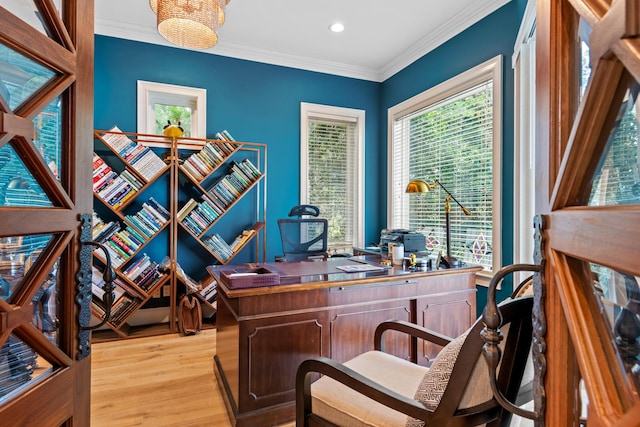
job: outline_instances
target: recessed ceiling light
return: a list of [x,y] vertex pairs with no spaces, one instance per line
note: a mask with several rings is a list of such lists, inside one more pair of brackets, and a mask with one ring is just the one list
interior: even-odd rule
[[337,22],[332,24],[331,24],[329,28],[332,32],[339,33],[343,31],[344,31],[344,25],[341,23]]

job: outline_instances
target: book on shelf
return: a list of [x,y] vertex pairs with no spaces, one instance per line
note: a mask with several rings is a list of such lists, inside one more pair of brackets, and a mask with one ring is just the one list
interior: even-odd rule
[[230,164],[230,173],[246,188],[250,186],[254,181],[248,176],[242,170],[237,163],[232,161]]
[[177,214],[177,220],[182,221],[190,211],[196,207],[198,203],[192,198],[191,198],[180,209]]
[[240,166],[246,168],[243,170],[247,170],[254,180],[260,177],[261,176],[261,172],[259,170],[249,159],[245,158],[240,162]]
[[231,250],[235,252],[245,244],[252,236],[256,234],[256,231],[253,229],[246,229],[248,230],[243,230],[243,232],[237,236],[230,246]]
[[191,162],[185,161],[181,166],[182,170],[194,181],[200,181],[205,178],[204,177],[195,167],[196,166],[191,165]]
[[123,271],[123,274],[137,286],[145,291],[150,290],[157,283],[161,280],[164,274],[160,272],[158,263],[154,261],[145,253],[139,259],[135,261]]
[[[119,221],[110,221],[106,223],[94,212],[93,215],[93,224],[92,237],[96,242],[101,243],[108,253],[114,268],[117,268],[127,261],[131,256],[140,246],[142,242],[132,229],[128,227],[123,228]],[[99,254],[102,258],[103,254],[96,248],[93,252]]]
[[216,299],[217,295],[217,283],[215,280],[211,280],[211,282],[207,285],[203,287],[202,288],[199,292],[200,296],[206,301],[210,303],[211,303]]
[[152,197],[146,202],[142,203],[141,209],[133,215],[126,215],[125,220],[132,224],[134,228],[138,230],[148,238],[152,236],[163,227],[166,222],[170,220],[170,215],[168,211]]
[[131,163],[132,167],[138,171],[148,182],[154,177],[162,170],[167,166],[162,159],[153,151],[151,149],[147,149],[143,154],[135,159]]
[[111,315],[110,323],[115,326],[118,327],[122,326],[125,322],[138,308],[142,304],[142,300],[132,295],[126,294],[119,300],[118,304],[114,306],[112,310]]
[[121,130],[116,126],[115,126],[108,131],[110,132],[105,132],[102,136],[102,140],[108,145],[116,152],[120,152],[126,149],[133,141],[123,134]]
[[215,134],[215,138],[220,141],[220,145],[224,151],[230,154],[235,151],[236,147],[232,142],[236,141],[226,129]]
[[154,151],[140,143],[133,140],[126,135],[116,126],[115,126],[102,135],[102,140],[113,150],[129,163],[145,180],[149,181],[165,168],[166,164]]
[[223,261],[227,260],[233,255],[233,251],[228,244],[217,232],[213,234],[205,237],[202,241],[205,245],[211,249],[214,254]]
[[94,152],[93,157],[93,191],[109,205],[116,209],[122,205],[135,194],[142,185],[137,179],[126,170],[119,174],[110,168],[99,155]]

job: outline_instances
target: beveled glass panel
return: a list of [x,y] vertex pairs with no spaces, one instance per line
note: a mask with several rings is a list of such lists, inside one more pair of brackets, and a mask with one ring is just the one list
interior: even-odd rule
[[59,96],[51,102],[34,120],[34,126],[36,133],[35,145],[56,178],[60,179],[62,154],[62,117],[61,100]]
[[11,334],[6,341],[0,348],[0,405],[9,400],[20,392],[36,384],[41,380],[53,374],[53,366],[27,344],[18,338],[15,334]]
[[608,139],[605,151],[595,175],[589,203],[590,206],[597,206],[629,204],[640,204],[640,160],[638,143],[640,136],[639,112],[637,103],[640,86],[636,83],[628,89],[615,123]]
[[[59,259],[43,282],[32,300],[34,308],[33,323],[49,340],[57,345],[59,336],[58,331],[59,327],[57,298],[60,281],[59,278]],[[26,266],[25,272],[29,270]]]
[[32,0],[11,0],[13,1],[3,2],[2,6],[8,9],[13,14],[43,34],[47,34],[44,23],[42,21],[40,13]]
[[580,95],[583,96],[589,81],[591,75],[590,56],[590,50],[588,44],[582,40],[581,45],[581,59],[580,82]]
[[[49,34],[42,19],[39,11],[32,0],[12,0],[8,1],[2,2],[2,6],[8,10],[19,18],[27,23],[35,29],[44,34]],[[58,12],[61,10],[61,0],[53,0],[53,4],[55,5]]]
[[580,95],[582,97],[586,90],[591,74],[590,54],[589,37],[591,30],[585,19],[580,18],[578,34],[580,55],[580,68],[579,73]]
[[13,148],[10,144],[5,144],[0,150],[0,206],[44,207],[49,207],[53,205],[32,174],[27,168]]
[[38,90],[44,86],[55,76],[54,72],[37,63],[6,46],[0,44],[0,96],[5,99],[13,111]]
[[[35,263],[42,252],[52,238],[48,233],[41,235],[31,235],[11,237],[4,237],[0,238],[0,298],[6,300],[11,304],[12,296],[23,284],[23,279],[25,275]],[[46,286],[50,287],[52,283],[48,284],[44,283],[39,286]],[[52,272],[52,278],[58,273]]]
[[640,287],[638,282],[640,278],[612,270],[596,264],[591,264],[591,268],[594,279],[594,292],[600,305],[602,318],[611,334],[611,340],[614,344],[618,358],[619,365],[625,373],[630,387],[635,388],[636,392],[640,392]]

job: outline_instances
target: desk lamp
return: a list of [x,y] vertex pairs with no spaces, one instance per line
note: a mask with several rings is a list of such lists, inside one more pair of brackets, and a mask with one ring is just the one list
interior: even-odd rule
[[457,205],[461,208],[465,215],[469,216],[472,213],[466,208],[442,185],[440,181],[436,179],[434,183],[430,184],[422,180],[412,180],[407,184],[405,192],[408,193],[426,193],[440,186],[447,194],[445,199],[446,239],[447,254],[444,259],[450,267],[458,266],[462,263],[451,255],[450,232],[450,200],[455,201]]

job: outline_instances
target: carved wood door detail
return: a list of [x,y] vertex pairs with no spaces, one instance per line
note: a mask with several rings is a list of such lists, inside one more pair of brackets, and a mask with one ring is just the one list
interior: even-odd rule
[[640,109],[638,96],[640,77],[640,0],[537,0],[537,46],[536,135],[537,156],[536,211],[544,217],[545,307],[547,333],[545,337],[547,368],[545,379],[546,405],[545,424],[549,426],[579,425],[581,417],[591,426],[636,425],[640,417],[640,287],[640,187],[638,142],[640,135]]
[[89,425],[90,365],[88,332],[80,329],[79,278],[80,235],[90,227],[89,221],[81,222],[82,214],[92,213],[91,167],[93,112],[93,0],[0,0],[0,424],[32,426]]

